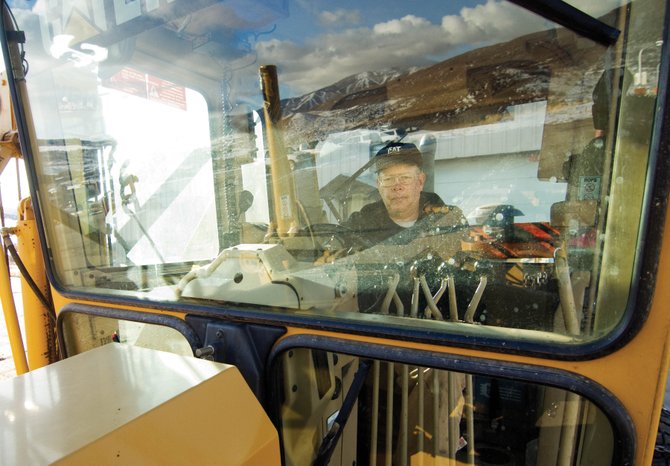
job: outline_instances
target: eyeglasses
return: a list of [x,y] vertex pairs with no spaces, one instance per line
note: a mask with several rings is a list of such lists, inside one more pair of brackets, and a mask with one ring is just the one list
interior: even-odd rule
[[379,185],[382,187],[391,187],[397,184],[404,186],[410,185],[417,177],[417,175],[402,174],[404,175],[388,176],[380,176],[378,179]]

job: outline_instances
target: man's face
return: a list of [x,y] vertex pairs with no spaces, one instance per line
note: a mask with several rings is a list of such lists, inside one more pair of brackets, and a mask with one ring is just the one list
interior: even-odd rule
[[426,176],[416,165],[398,163],[390,166],[379,173],[377,179],[377,186],[384,204],[391,218],[396,221],[412,221],[418,219],[419,209],[419,198],[425,182]]

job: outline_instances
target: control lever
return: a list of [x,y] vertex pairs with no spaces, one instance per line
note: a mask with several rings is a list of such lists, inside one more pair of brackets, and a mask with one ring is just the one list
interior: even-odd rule
[[390,278],[388,284],[388,289],[384,299],[380,310],[381,314],[389,314],[390,306],[392,300],[396,307],[396,313],[401,316],[404,314],[404,307],[402,301],[401,301],[397,292],[397,288],[400,278],[399,274],[396,271]]
[[449,314],[450,321],[454,322],[458,322],[458,312],[454,278],[456,269],[455,261],[451,259],[447,262],[443,262],[438,268],[439,273],[446,276],[446,281],[448,292]]
[[486,274],[491,268],[490,264],[485,264],[479,261],[474,263],[475,269],[481,273],[478,286],[468,306],[463,320],[468,323],[474,323],[474,315],[479,304],[482,296],[487,285],[488,279]]
[[417,261],[410,267],[410,273],[413,280],[412,309],[410,316],[417,317],[418,311],[419,293],[422,292],[426,300],[426,307],[424,312],[427,317],[433,316],[440,321],[445,319],[437,304],[443,296],[446,290],[448,291],[449,303],[449,321],[458,322],[458,313],[455,289],[454,275],[456,267],[455,262],[442,262],[433,270],[428,270],[431,276],[440,277],[440,286],[433,296],[429,287],[424,269],[427,264],[430,268],[433,264],[422,263]]

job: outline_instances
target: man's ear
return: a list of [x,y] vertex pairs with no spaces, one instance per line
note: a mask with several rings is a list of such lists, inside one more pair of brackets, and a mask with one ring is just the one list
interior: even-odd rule
[[427,176],[425,172],[421,171],[418,178],[419,180],[421,189],[423,189]]

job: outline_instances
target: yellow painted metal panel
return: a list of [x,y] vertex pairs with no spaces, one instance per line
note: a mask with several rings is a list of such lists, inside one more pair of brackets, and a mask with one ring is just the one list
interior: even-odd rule
[[26,355],[17,313],[11,286],[8,263],[3,249],[0,253],[0,296],[5,324],[7,328],[8,335],[17,374],[22,374],[28,372],[28,363]]
[[118,344],[110,344],[0,383],[0,464],[202,464],[267,465],[280,464],[278,436],[274,428],[238,371],[235,367],[148,349]]
[[[21,285],[26,333],[26,339],[28,359],[30,371],[56,361],[56,356],[55,328],[48,316],[49,311],[35,294],[24,277],[22,277]],[[25,220],[20,220],[13,231],[17,238],[17,251],[30,276],[44,296],[49,297],[49,286],[44,266],[44,260],[37,231],[36,223],[32,214],[32,208],[30,208],[31,215]],[[22,203],[21,209],[25,209],[25,203]]]

